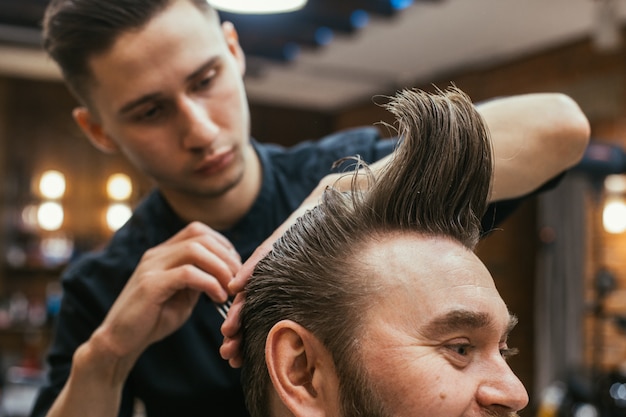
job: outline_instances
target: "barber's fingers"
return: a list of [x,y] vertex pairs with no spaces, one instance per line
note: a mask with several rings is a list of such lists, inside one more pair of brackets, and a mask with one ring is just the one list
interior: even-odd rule
[[196,221],[191,223],[169,239],[164,244],[173,244],[192,239],[197,239],[218,256],[227,263],[233,274],[237,273],[241,265],[241,257],[233,245],[225,236],[204,224]]
[[188,264],[184,264],[167,270],[150,270],[134,274],[116,300],[109,312],[102,327],[107,331],[107,337],[114,351],[133,356],[141,352],[151,344],[174,332],[188,319],[196,304],[201,293],[215,293],[223,290],[218,280],[200,269]]
[[[194,240],[187,240],[171,247],[172,250],[168,254],[171,258],[167,269],[181,269],[180,280],[173,283],[174,286],[178,283],[185,286],[195,284],[193,287],[201,290],[206,293],[215,302],[222,303],[226,301],[229,295],[226,289],[229,283],[233,278],[233,271],[223,259],[215,253],[208,249],[201,243]],[[192,278],[198,278],[195,280],[189,280]]]
[[221,331],[224,336],[224,341],[220,349],[220,353],[223,359],[228,360],[230,365],[236,368],[241,366],[243,361],[241,349],[242,341],[240,316],[246,294],[239,292],[235,298],[230,308],[227,316],[221,328]]
[[221,328],[222,334],[226,337],[233,337],[239,332],[240,328],[240,316],[241,310],[243,306],[245,298],[245,293],[238,293],[234,299],[230,308],[229,309],[227,316]]
[[191,310],[195,304],[200,293],[208,294],[215,301],[222,302],[226,300],[227,295],[220,282],[214,275],[189,263],[182,263],[178,266],[162,270],[151,270],[137,271],[129,281],[115,303],[124,304],[131,309],[138,309],[144,314],[160,315],[165,311],[169,311],[173,314],[184,313]]
[[232,368],[239,368],[243,366],[243,355],[241,351],[241,337],[242,336],[238,335],[233,338],[229,338],[225,337],[222,345],[220,349],[220,353],[223,359],[227,360],[229,364]]
[[199,235],[208,234],[214,236],[216,240],[218,240],[220,244],[229,249],[235,251],[235,249],[231,242],[225,237],[221,234],[205,224],[201,222],[195,221],[190,223],[173,236],[166,241],[169,242],[174,242],[182,240]]
[[229,291],[236,294],[244,289],[247,282],[251,276],[257,263],[271,251],[274,243],[294,224],[301,215],[315,207],[321,193],[326,187],[321,183],[301,205],[273,232],[253,253],[246,261],[229,285]]
[[[173,267],[182,262],[188,262],[202,268],[209,268],[207,272],[216,274],[226,289],[229,282],[241,267],[241,259],[234,247],[224,236],[200,222],[193,222],[165,242],[149,250],[143,258],[158,257],[164,262],[169,261],[170,265],[164,267]],[[214,268],[218,267],[218,260],[226,266],[230,272],[229,277],[215,272]],[[203,259],[205,252],[214,255]],[[195,257],[184,255],[195,255]]]
[[245,286],[252,274],[258,262],[263,258],[271,251],[274,239],[268,239],[260,245],[244,263],[229,284],[228,288],[231,293],[236,294],[244,290]]
[[224,278],[220,278],[214,274],[206,272],[208,268],[200,268],[194,265],[187,264],[178,267],[175,271],[177,274],[177,279],[172,282],[171,288],[173,291],[192,290],[205,293],[211,300],[217,303],[225,303],[228,299],[229,295],[224,288],[223,282]]
[[220,349],[220,353],[224,360],[228,360],[230,365],[236,368],[242,366],[243,360],[243,354],[241,350],[242,342],[240,314],[245,298],[245,287],[255,268],[258,262],[270,252],[274,243],[295,220],[297,212],[284,222],[275,232],[261,244],[246,261],[229,284],[228,288],[231,293],[237,294],[224,322],[221,329],[223,335],[225,336],[224,341]]
[[[227,287],[239,268],[239,264],[236,260],[226,256],[213,246],[207,243],[203,237],[198,237],[157,246],[146,251],[130,280],[149,279],[164,272],[184,268],[195,270],[207,280],[215,282],[217,286],[210,286],[210,291],[205,291],[210,298],[217,302],[224,302],[228,297]],[[171,277],[185,278],[184,274],[175,274]],[[175,281],[171,285],[177,285]]]

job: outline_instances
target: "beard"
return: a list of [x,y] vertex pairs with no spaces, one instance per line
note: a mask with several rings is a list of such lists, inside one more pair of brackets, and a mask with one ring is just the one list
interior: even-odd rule
[[168,188],[173,189],[177,189],[179,194],[183,194],[193,198],[198,198],[208,200],[219,199],[234,189],[243,181],[247,168],[242,156],[238,155],[238,160],[234,162],[231,172],[227,172],[222,175],[220,181],[210,185],[203,185],[188,183],[185,184],[169,185]]
[[206,190],[201,194],[205,198],[216,199],[223,196],[240,184],[243,179],[244,175],[244,170],[242,169],[237,175],[228,182],[223,184],[221,187],[216,187],[210,190]]
[[[336,368],[339,379],[339,390],[341,409],[340,417],[394,417],[385,402],[376,389],[363,364],[363,362],[358,360],[359,355],[358,353],[337,362],[342,362],[343,366]],[[517,413],[499,406],[491,408],[483,408],[477,417],[520,417]]]
[[341,411],[340,416],[347,417],[393,417],[372,383],[361,361],[355,360],[359,355],[355,354],[343,361],[343,366],[337,367],[337,372],[339,379],[339,391]]

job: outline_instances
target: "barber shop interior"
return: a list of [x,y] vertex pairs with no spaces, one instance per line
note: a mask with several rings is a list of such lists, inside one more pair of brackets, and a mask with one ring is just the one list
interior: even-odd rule
[[[290,3],[224,0],[1,0],[0,17],[0,417],[53,416],[302,416],[323,401],[319,416],[430,416],[626,417],[626,0],[297,0]],[[415,129],[457,140],[441,126],[455,122],[464,141],[468,117],[452,114],[459,100],[419,107],[399,131],[397,113],[386,104],[403,89],[420,90],[434,102],[459,90],[471,100],[472,115],[485,126],[492,160],[486,211],[474,214],[482,222],[478,242],[463,254],[484,267],[485,284],[441,251],[437,255],[446,280],[407,249],[368,269],[376,256],[364,257],[358,274],[376,281],[376,271],[408,271],[398,258],[409,258],[416,280],[445,281],[430,292],[405,290],[411,306],[398,314],[384,287],[359,305],[353,322],[320,306],[310,313],[358,330],[337,330],[338,344],[301,324],[278,317],[262,347],[267,405],[250,407],[249,354],[255,339],[246,339],[246,280],[256,278],[255,267],[298,216],[327,203],[321,194],[341,183],[328,180],[336,161],[353,158],[346,168],[385,177],[377,161],[393,165],[404,134]],[[377,345],[367,320],[384,320],[390,333],[399,314],[416,326],[409,346]],[[335,249],[328,262],[310,261],[312,270],[339,263],[339,272],[360,261]],[[345,363],[332,343],[358,357],[359,379],[342,374]],[[333,357],[337,385],[320,385],[326,368],[320,350]],[[475,193],[469,173],[443,187]],[[433,170],[448,157],[437,147],[423,170]],[[448,304],[456,314],[433,320],[419,327]],[[368,385],[367,395],[345,394],[354,383]],[[433,108],[442,109],[432,125],[422,122]],[[281,375],[295,348],[301,347],[300,357]],[[386,357],[402,361],[404,368],[386,367]],[[377,365],[366,360],[373,351],[381,355]],[[317,278],[313,278],[303,293],[315,291]],[[325,221],[311,216],[314,231]],[[427,334],[439,322],[436,338]],[[380,412],[370,411],[369,396]],[[298,305],[300,291],[288,302]],[[348,290],[337,299],[353,297]]]

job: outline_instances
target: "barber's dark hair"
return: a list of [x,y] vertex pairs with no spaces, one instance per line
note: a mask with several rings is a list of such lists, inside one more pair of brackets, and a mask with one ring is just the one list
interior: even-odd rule
[[[108,50],[122,33],[143,27],[155,16],[177,0],[52,0],[46,10],[43,21],[43,45],[48,54],[59,66],[69,88],[79,101],[86,105],[89,99],[88,87],[91,76],[88,64],[89,59]],[[209,13],[212,9],[206,0],[183,0],[192,2],[199,10]]]
[[[265,340],[272,326],[281,320],[288,319],[298,323],[314,334],[331,353],[340,379],[340,395],[345,399],[346,382],[342,376],[349,375],[358,351],[359,318],[384,286],[380,280],[367,279],[371,274],[362,263],[358,253],[379,237],[407,233],[448,238],[459,242],[470,250],[474,249],[480,234],[480,220],[486,209],[492,174],[492,154],[489,135],[485,124],[468,97],[456,87],[432,94],[417,90],[404,90],[393,97],[386,106],[396,117],[401,141],[387,169],[371,181],[369,189],[361,192],[355,179],[351,192],[343,193],[333,189],[327,189],[320,205],[303,215],[275,244],[271,252],[259,262],[246,288],[246,300],[241,314],[244,344],[244,362],[242,378],[248,407],[253,417],[270,416],[269,397],[271,385],[265,362]],[[344,415],[358,416],[359,405],[345,404]]]

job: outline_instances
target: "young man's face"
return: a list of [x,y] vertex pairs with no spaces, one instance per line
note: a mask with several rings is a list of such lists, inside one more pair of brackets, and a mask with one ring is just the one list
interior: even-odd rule
[[82,124],[78,112],[74,115],[98,148],[107,151],[121,151],[138,167],[158,183],[165,194],[169,196],[218,197],[234,187],[250,172],[246,169],[248,160],[255,157],[249,142],[249,112],[242,79],[245,66],[243,54],[239,47],[236,33],[231,26],[220,27],[216,19],[207,17],[189,2],[177,0],[140,30],[124,33],[106,53],[94,57],[89,61],[95,80],[90,92],[94,113],[86,113],[91,124]]
[[363,255],[367,268],[371,268],[372,276],[389,280],[389,290],[372,299],[372,307],[363,313],[365,333],[358,335],[362,347],[353,364],[353,372],[364,375],[368,383],[353,387],[346,376],[339,376],[348,401],[353,404],[366,404],[368,408],[363,415],[403,417],[451,417],[496,415],[509,416],[526,406],[528,399],[525,389],[506,363],[508,334],[515,322],[497,291],[489,273],[477,257],[458,243],[442,239],[399,236],[379,242]]

